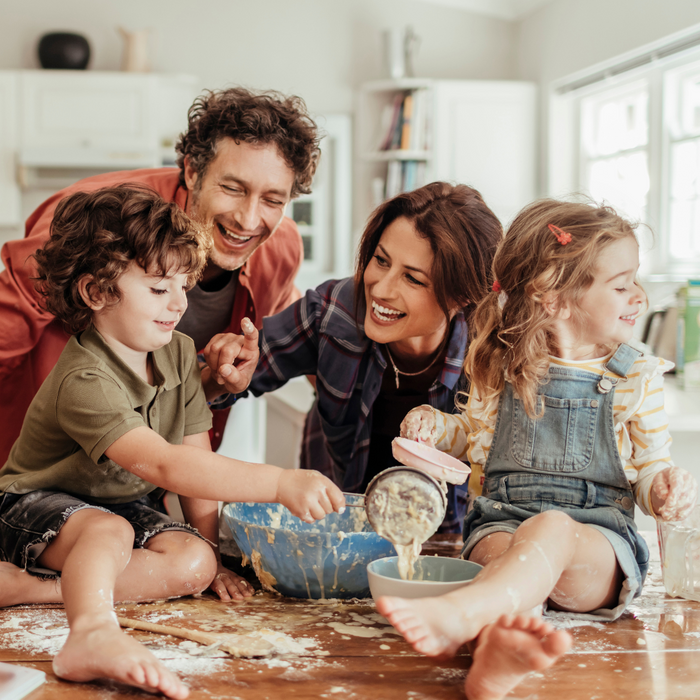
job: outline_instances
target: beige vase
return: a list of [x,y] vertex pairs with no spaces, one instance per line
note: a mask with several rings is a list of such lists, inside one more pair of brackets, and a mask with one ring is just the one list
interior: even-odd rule
[[151,29],[144,29],[130,32],[121,27],[117,27],[124,41],[124,48],[123,52],[121,70],[127,72],[150,72],[150,67],[148,57],[148,40]]

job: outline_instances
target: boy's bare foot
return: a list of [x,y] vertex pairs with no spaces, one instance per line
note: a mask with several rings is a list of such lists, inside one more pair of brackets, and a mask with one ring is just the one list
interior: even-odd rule
[[399,631],[415,650],[428,656],[450,657],[455,655],[460,646],[477,635],[480,628],[474,628],[474,621],[464,619],[448,595],[431,598],[407,599],[392,597],[380,597],[376,604],[377,610]]
[[0,608],[15,605],[30,603],[62,602],[60,584],[58,580],[42,580],[30,574],[9,562],[0,562]]
[[496,622],[484,628],[477,641],[476,649],[473,653],[473,663],[465,681],[465,693],[468,700],[499,700],[506,695],[530,672],[545,669],[552,665],[571,647],[572,639],[568,632],[562,630],[556,631],[551,625],[540,618],[521,615],[516,616],[504,615]]
[[61,679],[78,682],[85,682],[97,679],[109,679],[137,687],[152,693],[161,693],[175,700],[183,700],[189,696],[189,689],[172,673],[167,669],[142,645],[122,632],[115,621],[82,629],[72,629],[64,646],[54,659],[53,670]]

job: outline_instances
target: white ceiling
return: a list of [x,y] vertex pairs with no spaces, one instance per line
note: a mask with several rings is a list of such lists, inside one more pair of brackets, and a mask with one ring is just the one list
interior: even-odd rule
[[453,7],[472,12],[510,20],[516,20],[528,15],[540,7],[553,1],[554,0],[423,0],[424,2]]

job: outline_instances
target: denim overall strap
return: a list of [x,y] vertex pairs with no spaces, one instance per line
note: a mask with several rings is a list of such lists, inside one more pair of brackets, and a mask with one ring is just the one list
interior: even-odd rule
[[626,378],[635,361],[643,354],[626,344],[621,344],[614,355],[605,365],[608,370],[623,378]]

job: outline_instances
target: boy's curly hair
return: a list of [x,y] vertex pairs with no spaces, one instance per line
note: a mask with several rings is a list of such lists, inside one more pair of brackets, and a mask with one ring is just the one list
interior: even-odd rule
[[[539,385],[547,378],[549,355],[558,351],[553,333],[555,318],[545,310],[544,303],[551,300],[558,306],[568,302],[580,324],[584,320],[577,312],[578,302],[593,282],[598,256],[610,243],[635,235],[635,226],[618,215],[611,207],[544,199],[525,207],[512,222],[493,260],[494,289],[482,299],[475,311],[471,330],[475,333],[463,367],[482,401],[494,398],[504,390],[506,377],[522,401],[527,414],[535,418],[538,413],[536,398]],[[571,236],[566,244],[549,228],[550,224]],[[459,406],[465,408],[462,395]]]
[[311,185],[320,157],[319,136],[316,124],[309,115],[304,100],[295,96],[287,96],[275,91],[255,92],[239,87],[218,91],[209,91],[195,100],[188,113],[189,120],[188,129],[180,137],[176,145],[177,163],[180,168],[180,183],[184,185],[184,162],[186,158],[197,173],[200,181],[217,152],[218,141],[227,137],[238,143],[242,142],[260,145],[275,144],[287,165],[294,171],[295,177],[291,193],[291,197],[311,193]]
[[51,225],[49,241],[33,255],[37,265],[37,275],[33,280],[47,310],[66,324],[73,334],[91,326],[93,312],[82,298],[78,286],[79,280],[88,274],[96,291],[115,301],[120,299],[119,278],[133,260],[145,270],[165,275],[174,265],[188,273],[194,283],[201,273],[207,261],[210,242],[209,234],[185,215],[175,203],[166,202],[152,189],[137,184],[125,184],[89,192],[79,192],[65,198],[58,204]]

